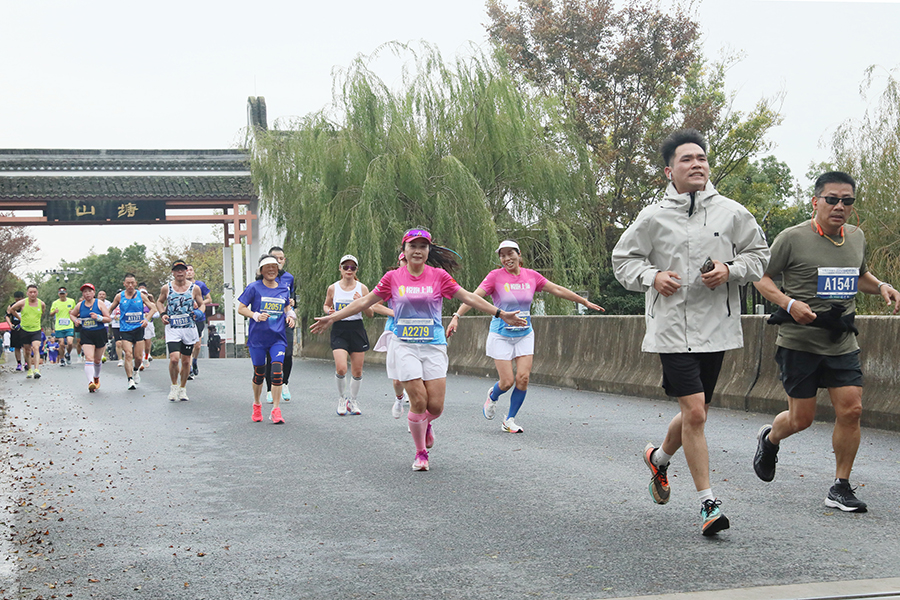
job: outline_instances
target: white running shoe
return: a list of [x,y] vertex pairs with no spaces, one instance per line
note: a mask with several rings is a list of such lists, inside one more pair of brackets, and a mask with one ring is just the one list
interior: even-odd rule
[[179,401],[188,401],[189,399],[185,387],[179,387],[179,395],[178,397]]
[[286,401],[290,401],[291,400],[291,396],[290,391],[287,384],[283,384],[282,389],[282,400]]
[[124,361],[120,359],[117,363],[118,368],[119,367],[123,367],[124,363]]
[[351,415],[361,415],[361,410],[356,400],[350,398],[347,402],[347,412]]
[[396,398],[391,411],[393,418],[398,419],[402,416],[403,412],[403,403],[404,397],[399,397],[401,398]]
[[273,399],[272,392],[270,391],[267,392],[266,402],[271,404],[274,402]]
[[525,431],[514,422],[513,418],[508,418],[503,420],[502,427],[502,431],[510,433],[522,433]]
[[173,401],[177,401],[179,397],[179,386],[176,384],[172,384],[170,387],[170,391],[168,395],[168,400]]
[[140,376],[140,372],[138,371],[134,371],[133,374],[133,380],[135,384],[140,384],[141,379]]
[[133,390],[137,389],[136,383],[132,377],[128,381],[127,389],[129,390]]
[[340,397],[338,401],[337,411],[336,411],[339,416],[344,416],[347,414],[348,406],[348,401],[345,397]]
[[493,389],[493,385],[488,391],[487,398],[483,406],[483,413],[485,418],[489,420],[493,419],[495,415],[497,401],[492,400],[491,395]]

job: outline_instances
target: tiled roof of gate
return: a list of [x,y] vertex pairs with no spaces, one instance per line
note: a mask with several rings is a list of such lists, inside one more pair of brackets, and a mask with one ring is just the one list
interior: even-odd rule
[[252,199],[254,195],[250,176],[180,176],[121,176],[105,177],[101,176],[55,177],[0,177],[0,200],[100,198],[211,199]]
[[34,200],[90,198],[211,199],[243,200],[255,198],[250,176],[250,156],[242,150],[128,150],[16,149],[0,149],[0,200]]
[[249,171],[249,154],[241,150],[81,150],[56,149],[0,149],[0,172],[34,172],[109,172],[136,171],[145,172],[190,171],[203,172],[226,171],[234,172]]

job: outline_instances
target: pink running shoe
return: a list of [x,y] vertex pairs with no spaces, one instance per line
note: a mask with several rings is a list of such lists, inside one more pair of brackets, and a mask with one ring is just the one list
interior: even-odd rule
[[435,438],[433,428],[431,423],[428,423],[425,436],[425,445],[428,450],[434,446]]
[[253,404],[252,415],[252,422],[261,422],[263,419],[261,409],[261,404]]
[[427,450],[422,450],[424,451],[417,452],[414,463],[413,462],[412,469],[418,471],[428,471],[429,469],[428,454]]
[[273,408],[270,417],[271,421],[275,424],[284,424],[285,422],[282,417],[280,408]]

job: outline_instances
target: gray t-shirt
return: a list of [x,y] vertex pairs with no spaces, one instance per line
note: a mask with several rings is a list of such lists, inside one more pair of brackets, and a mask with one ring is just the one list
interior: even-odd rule
[[[863,231],[854,226],[844,225],[843,245],[840,236],[822,236],[810,220],[785,230],[777,236],[771,247],[771,259],[765,271],[770,277],[783,276],[782,290],[791,298],[807,303],[815,313],[827,312],[834,303],[844,307],[843,315],[855,311],[855,298],[859,277],[867,272],[865,257],[866,243]],[[832,356],[842,355],[859,349],[854,333],[844,333],[835,343],[830,340],[830,331],[812,326],[787,323],[780,326],[775,345],[790,349]]]

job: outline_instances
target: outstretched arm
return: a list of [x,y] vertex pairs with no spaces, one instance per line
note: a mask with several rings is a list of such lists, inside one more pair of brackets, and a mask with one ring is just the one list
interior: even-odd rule
[[604,308],[591,302],[565,287],[549,281],[544,284],[543,290],[553,295],[582,305],[592,310],[605,312]]
[[510,312],[501,310],[489,303],[483,298],[460,287],[452,297],[474,308],[491,315],[496,315],[509,325],[517,327],[524,327],[528,324],[526,320],[517,316],[519,311]]
[[382,299],[373,292],[371,292],[366,295],[352,302],[344,308],[340,310],[323,317],[316,317],[315,323],[310,326],[310,332],[318,334],[324,332],[332,323],[353,315],[368,308],[382,300]]

